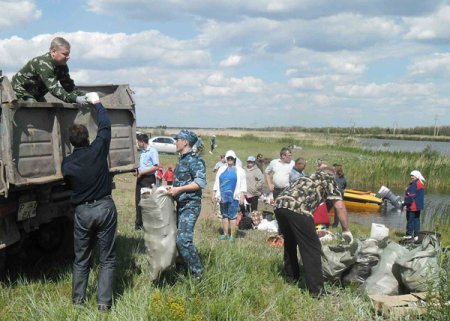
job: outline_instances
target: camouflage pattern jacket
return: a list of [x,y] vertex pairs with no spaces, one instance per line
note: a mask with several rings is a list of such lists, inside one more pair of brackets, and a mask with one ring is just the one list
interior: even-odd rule
[[176,166],[174,173],[175,173],[175,177],[173,185],[175,187],[184,186],[194,182],[200,186],[200,189],[190,192],[186,192],[178,194],[175,198],[178,203],[183,203],[191,201],[196,201],[201,202],[202,193],[202,189],[206,187],[206,169],[204,161],[200,156],[191,151],[181,156],[179,161]]
[[76,103],[76,97],[83,94],[81,92],[77,91],[74,82],[70,77],[69,70],[67,65],[56,65],[52,59],[50,53],[46,53],[46,54],[33,58],[20,70],[12,77],[12,86],[18,98],[23,99],[33,98],[40,101],[48,91],[49,92],[56,97],[66,102],[72,103]]
[[275,208],[285,208],[298,213],[312,216],[320,203],[326,200],[342,200],[342,196],[333,175],[319,171],[308,176],[301,177],[286,188],[281,193],[275,200]]

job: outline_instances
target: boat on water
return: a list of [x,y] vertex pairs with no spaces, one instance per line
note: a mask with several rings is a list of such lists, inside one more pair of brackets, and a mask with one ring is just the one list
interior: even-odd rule
[[379,197],[374,193],[369,191],[365,191],[353,189],[345,189],[343,197],[344,202],[348,210],[359,212],[372,212],[381,210],[381,207],[383,203],[383,199]]

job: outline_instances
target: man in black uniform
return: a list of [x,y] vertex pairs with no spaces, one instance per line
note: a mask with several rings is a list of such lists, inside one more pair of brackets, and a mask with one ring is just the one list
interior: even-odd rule
[[87,93],[86,100],[91,104],[95,105],[97,115],[98,129],[96,139],[90,145],[88,131],[85,126],[76,124],[70,128],[70,142],[75,147],[72,154],[64,158],[62,166],[62,171],[65,179],[72,190],[71,202],[75,205],[74,226],[74,247],[75,257],[73,265],[73,282],[72,297],[74,305],[83,304],[89,275],[91,257],[96,238],[98,240],[100,269],[98,279],[98,287],[97,302],[99,311],[107,311],[111,309],[113,288],[113,275],[116,261],[114,247],[117,228],[117,211],[111,196],[112,186],[112,179],[110,175],[107,160],[111,138],[111,122],[107,112],[101,103],[97,93]]

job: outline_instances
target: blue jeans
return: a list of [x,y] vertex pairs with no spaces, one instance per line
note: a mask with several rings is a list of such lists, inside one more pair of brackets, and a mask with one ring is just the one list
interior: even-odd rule
[[413,236],[418,236],[420,229],[420,211],[407,211],[406,215],[407,219],[406,235]]
[[98,287],[97,300],[98,304],[112,305],[113,283],[113,277],[116,260],[114,247],[117,229],[117,214],[116,207],[110,195],[106,197],[88,204],[81,204],[75,207],[74,224],[74,251],[75,257],[73,265],[73,277],[72,298],[74,304],[82,304],[85,299],[85,294],[89,276],[91,259],[96,240],[98,240],[99,250],[99,261],[100,269],[98,279]]

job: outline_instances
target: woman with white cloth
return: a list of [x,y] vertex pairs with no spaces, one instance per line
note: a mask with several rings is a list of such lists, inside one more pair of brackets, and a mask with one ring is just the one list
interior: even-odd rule
[[241,166],[236,166],[236,161],[237,157],[234,151],[230,150],[225,153],[226,166],[221,166],[217,172],[213,189],[212,198],[213,203],[219,201],[222,218],[223,232],[219,237],[220,240],[225,240],[234,241],[236,237],[236,221],[239,205],[244,205],[244,194],[247,190],[245,173]]
[[415,242],[418,238],[418,236],[420,229],[420,213],[424,206],[424,185],[425,179],[421,173],[421,172],[417,170],[413,170],[410,174],[410,183],[406,189],[404,201],[404,206],[406,209],[406,215],[407,221],[406,234],[405,239],[409,239],[414,238]]

